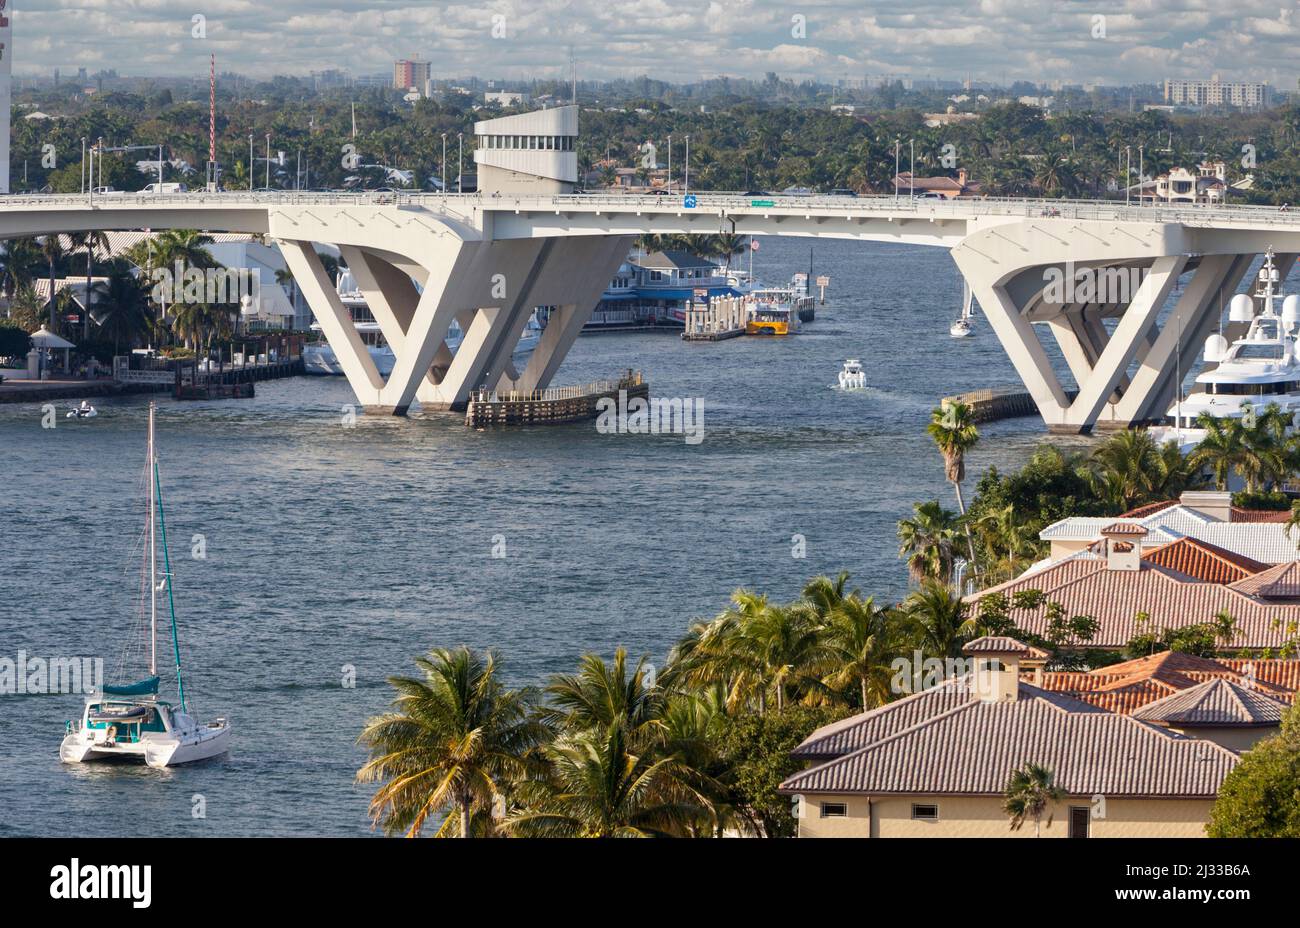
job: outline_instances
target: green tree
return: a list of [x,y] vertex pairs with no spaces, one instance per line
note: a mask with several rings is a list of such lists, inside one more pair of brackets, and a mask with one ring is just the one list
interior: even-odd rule
[[1206,834],[1218,838],[1241,837],[1300,837],[1300,711],[1294,705],[1285,712],[1280,734],[1259,742],[1243,754],[1240,761],[1223,781],[1211,812]]
[[[944,461],[946,479],[953,484],[958,504],[959,514],[965,519],[966,509],[962,494],[961,485],[965,477],[965,455],[979,440],[978,430],[975,424],[973,411],[969,405],[954,401],[933,411],[927,430],[942,454]],[[964,522],[963,527],[966,537],[972,572],[977,568],[975,552],[969,524]]]
[[436,649],[415,661],[424,677],[389,677],[389,682],[399,694],[393,702],[395,711],[369,719],[358,741],[369,749],[371,757],[356,775],[360,783],[381,783],[370,803],[371,820],[390,834],[403,829],[408,837],[417,837],[430,817],[452,811],[438,830],[438,836],[471,836],[471,812],[488,810],[528,773],[530,755],[545,740],[545,727],[529,715],[531,696],[525,691],[511,691],[501,683],[493,654],[478,655],[463,647],[454,650]]
[[899,557],[906,559],[910,577],[917,583],[929,579],[951,582],[955,562],[955,547],[958,528],[961,523],[957,515],[942,508],[937,499],[915,505],[913,518],[899,521],[897,531],[900,544]]
[[1029,762],[1013,772],[1004,790],[1003,808],[1010,818],[1010,829],[1017,832],[1028,819],[1034,821],[1035,837],[1041,837],[1041,819],[1047,813],[1047,825],[1050,829],[1053,818],[1050,808],[1052,804],[1062,801],[1068,794],[1056,784],[1054,773],[1051,769],[1037,763]]

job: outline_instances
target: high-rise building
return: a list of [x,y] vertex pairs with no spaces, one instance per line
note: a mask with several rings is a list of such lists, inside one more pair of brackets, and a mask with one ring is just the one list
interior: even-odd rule
[[408,90],[413,89],[422,90],[430,76],[430,63],[426,61],[401,59],[394,62],[393,88],[401,90]]
[[12,22],[7,0],[0,0],[0,193],[10,193],[9,174],[11,101],[12,48]]
[[1269,84],[1257,82],[1221,82],[1217,73],[1209,80],[1189,80],[1167,79],[1165,83],[1165,103],[1177,106],[1230,106],[1240,108],[1259,108],[1269,105]]

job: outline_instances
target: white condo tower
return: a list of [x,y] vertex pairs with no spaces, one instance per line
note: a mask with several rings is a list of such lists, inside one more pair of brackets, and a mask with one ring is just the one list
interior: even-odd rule
[[0,193],[10,193],[9,169],[10,153],[11,79],[12,69],[12,7],[8,0],[0,0]]

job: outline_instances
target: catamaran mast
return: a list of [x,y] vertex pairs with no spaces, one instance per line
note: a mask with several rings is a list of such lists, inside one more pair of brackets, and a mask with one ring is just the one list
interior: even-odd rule
[[155,405],[150,401],[148,421],[148,461],[149,483],[148,529],[150,568],[150,675],[156,675],[157,594],[157,568],[155,520],[156,495],[154,433]]

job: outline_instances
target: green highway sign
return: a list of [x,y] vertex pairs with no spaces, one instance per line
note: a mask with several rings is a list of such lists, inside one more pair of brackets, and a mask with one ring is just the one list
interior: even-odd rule
[[751,207],[774,207],[776,203],[772,200],[751,200]]

